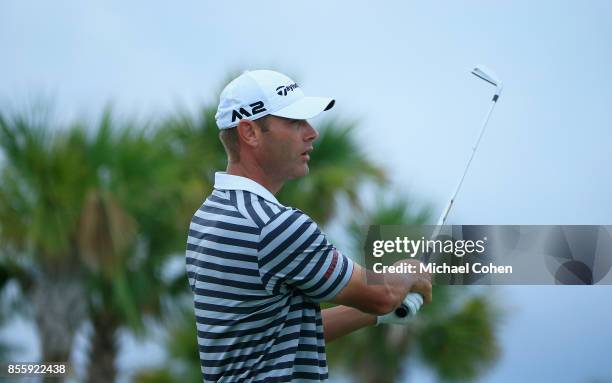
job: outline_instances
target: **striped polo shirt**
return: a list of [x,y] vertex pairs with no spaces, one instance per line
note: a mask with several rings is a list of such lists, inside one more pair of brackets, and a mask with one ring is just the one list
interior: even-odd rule
[[352,261],[335,249],[326,236],[310,218],[298,209],[282,206],[268,190],[251,179],[217,172],[213,191],[194,215],[190,224],[186,254],[186,266],[189,284],[193,292],[200,360],[204,382],[318,382],[327,380],[328,375],[322,319],[319,302],[332,300],[350,280],[353,268]]

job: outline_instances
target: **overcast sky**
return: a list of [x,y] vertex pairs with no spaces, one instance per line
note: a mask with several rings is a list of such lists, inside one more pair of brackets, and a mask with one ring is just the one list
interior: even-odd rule
[[[291,74],[308,94],[336,97],[337,103],[329,115],[359,123],[358,137],[368,155],[389,170],[396,192],[408,192],[438,212],[446,202],[469,156],[470,148],[489,105],[493,88],[469,74],[476,63],[493,68],[504,82],[504,90],[449,221],[466,224],[612,224],[612,156],[612,98],[609,91],[612,86],[612,1],[466,1],[426,2],[400,1],[377,3],[362,1],[244,2],[56,1],[7,0],[0,2],[0,106],[22,107],[42,96],[54,101],[59,118],[96,117],[108,101],[127,114],[140,116],[161,115],[181,107],[193,109],[204,103],[215,103],[228,72],[246,69],[271,68]],[[498,366],[485,381],[506,382],[536,368],[540,381],[577,382],[593,377],[612,379],[612,366],[608,363],[594,363],[601,354],[612,352],[612,291],[609,287],[569,288],[502,288],[502,297],[516,307],[503,330],[504,355]]]

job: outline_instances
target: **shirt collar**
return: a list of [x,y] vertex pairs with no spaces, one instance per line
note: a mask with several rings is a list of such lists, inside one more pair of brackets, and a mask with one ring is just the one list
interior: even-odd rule
[[215,172],[215,181],[214,188],[222,190],[241,190],[248,191],[276,204],[281,205],[272,193],[260,184],[249,178],[229,174],[225,172]]

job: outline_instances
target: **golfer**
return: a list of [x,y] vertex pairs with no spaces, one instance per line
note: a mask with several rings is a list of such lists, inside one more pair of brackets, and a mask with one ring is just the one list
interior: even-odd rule
[[[229,83],[221,93],[216,120],[228,158],[227,171],[216,173],[214,189],[194,215],[190,225],[186,255],[186,264],[189,283],[193,292],[203,382],[320,382],[329,379],[324,344],[361,328],[382,323],[407,323],[410,318],[399,318],[393,313],[410,291],[420,292],[427,304],[431,299],[431,284],[428,275],[385,275],[381,283],[366,283],[366,270],[336,249],[317,225],[302,211],[284,205],[275,198],[285,182],[308,174],[308,164],[318,133],[306,120],[334,107],[335,100],[329,98],[306,97],[299,85],[283,74],[267,70],[247,71]],[[320,310],[320,301],[339,304],[334,308]]]

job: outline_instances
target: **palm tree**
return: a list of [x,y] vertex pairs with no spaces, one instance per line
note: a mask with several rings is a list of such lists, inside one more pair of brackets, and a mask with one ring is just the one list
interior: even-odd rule
[[115,124],[108,109],[97,128],[87,133],[85,127],[77,124],[51,134],[48,118],[30,119],[22,115],[10,117],[0,114],[0,143],[5,160],[2,169],[0,187],[0,250],[4,257],[17,259],[26,264],[22,284],[31,302],[42,346],[42,359],[48,361],[68,361],[75,331],[83,320],[89,317],[93,326],[87,382],[113,382],[116,372],[114,364],[117,352],[116,331],[123,326],[139,334],[144,334],[143,318],[148,315],[161,316],[162,298],[171,291],[162,277],[161,269],[170,253],[183,249],[189,215],[180,216],[185,210],[180,181],[175,177],[181,164],[148,130],[131,123]]
[[162,275],[162,269],[169,256],[183,246],[182,241],[185,234],[184,226],[189,218],[179,216],[183,208],[179,181],[176,177],[178,166],[177,161],[159,144],[154,135],[145,128],[139,128],[133,125],[115,126],[108,112],[103,118],[95,136],[88,141],[88,163],[91,170],[100,175],[100,183],[89,189],[81,213],[80,247],[83,258],[88,265],[87,283],[89,294],[89,315],[94,329],[91,341],[88,382],[104,382],[113,381],[116,374],[114,364],[118,351],[116,333],[122,326],[142,337],[145,333],[144,319],[148,316],[154,318],[162,315],[162,299],[168,292],[168,286]]
[[75,330],[85,317],[86,301],[82,285],[76,244],[73,239],[77,230],[78,207],[79,201],[73,197],[82,189],[78,179],[81,150],[74,150],[74,140],[55,140],[44,125],[45,117],[7,116],[0,113],[0,145],[4,159],[0,176],[0,225],[1,251],[3,257],[17,256],[21,258],[22,287],[32,303],[32,310],[41,341],[43,361],[68,361]]

